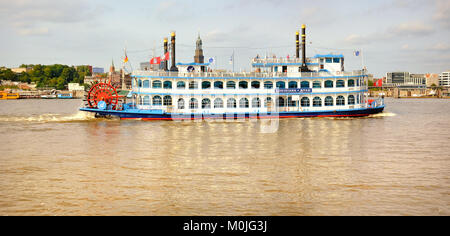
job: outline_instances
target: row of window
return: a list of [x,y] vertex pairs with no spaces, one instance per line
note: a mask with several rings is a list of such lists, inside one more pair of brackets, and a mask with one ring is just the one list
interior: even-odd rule
[[[276,88],[298,88],[299,84],[301,88],[312,88],[321,88],[334,88],[335,83],[337,88],[341,88],[346,86],[345,80],[337,80],[336,83],[332,80],[326,80],[322,85],[322,81],[313,81],[312,84],[308,81],[303,81],[299,83],[295,81],[290,81],[287,83],[283,81],[279,81],[275,83]],[[201,82],[201,89],[211,89],[213,85],[215,89],[223,89],[225,84],[228,89],[236,89],[237,85],[241,89],[248,89],[250,85],[251,89],[259,89],[261,86],[261,82],[257,81],[252,81],[250,84],[246,81],[241,81],[237,83],[233,81],[229,81],[225,83],[221,81],[217,81],[213,83],[208,81]],[[172,89],[172,81],[165,81],[155,80],[151,83],[152,88],[158,89],[162,88],[167,89]],[[138,88],[150,88],[150,80],[138,80]],[[347,87],[351,87],[360,86],[360,80],[349,79],[347,82]],[[199,83],[196,81],[191,81],[188,85],[188,89],[199,89]],[[274,83],[271,81],[265,81],[262,86],[266,89],[271,89],[274,87]],[[186,82],[180,81],[176,83],[177,89],[186,89]]]
[[[331,96],[326,96],[323,103],[322,98],[318,97],[314,97],[312,100],[312,107],[332,106],[335,104],[338,106],[342,106],[346,105],[346,100],[344,96],[337,96],[335,100]],[[290,97],[286,99],[282,97],[278,97],[275,102],[276,107],[296,107],[299,105],[302,107],[310,107],[311,103],[310,98],[306,97],[301,98],[300,104],[296,104],[298,103]],[[158,95],[153,97],[152,105],[157,106],[172,106],[172,97],[167,95],[162,98]],[[349,95],[347,99],[347,105],[353,105],[360,103],[360,97],[356,95],[356,101],[354,95]],[[211,100],[208,98],[206,98],[201,100],[201,109],[211,109]],[[197,98],[191,98],[189,101],[189,109],[195,109],[199,108],[199,104]],[[237,108],[237,100],[234,98],[230,98],[227,100],[226,107],[229,108]],[[239,108],[249,108],[249,100],[246,98],[241,98],[239,101]],[[214,101],[214,108],[224,108],[224,104],[223,99],[217,97]],[[253,98],[251,103],[253,108],[261,108],[261,101],[259,97]],[[185,101],[183,98],[179,98],[177,104],[178,109],[185,109]],[[141,102],[142,105],[150,105],[150,96],[143,96]],[[264,101],[264,107],[271,106],[272,102],[272,97],[267,97]]]

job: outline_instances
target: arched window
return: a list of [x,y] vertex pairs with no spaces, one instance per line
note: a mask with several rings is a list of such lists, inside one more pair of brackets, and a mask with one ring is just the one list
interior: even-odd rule
[[265,81],[264,84],[264,88],[267,89],[272,89],[273,87],[273,82],[269,81]]
[[155,88],[162,88],[162,82],[158,80],[156,80],[152,82],[152,87]]
[[293,97],[288,97],[287,105],[290,107],[296,107],[297,106],[297,102],[296,101],[291,98]]
[[267,97],[265,100],[264,105],[264,107],[271,107],[272,105],[272,98],[271,97]]
[[156,106],[162,105],[162,101],[161,97],[157,95],[158,96],[154,96],[153,99],[153,105]]
[[348,98],[348,105],[355,105],[355,99],[354,95],[349,95]]
[[186,85],[184,81],[181,81],[177,82],[177,88],[180,89],[185,89],[186,87]]
[[191,98],[190,101],[189,105],[190,109],[198,109],[198,103],[197,99],[193,98]]
[[321,88],[322,87],[321,82],[322,81],[314,81],[313,84],[313,88]]
[[285,107],[285,99],[282,97],[278,97],[277,101],[276,102],[277,107]]
[[242,108],[249,108],[249,102],[247,98],[241,98],[240,101],[239,107]]
[[149,96],[144,96],[143,101],[143,105],[150,105],[150,100]]
[[211,107],[211,100],[207,98],[206,98],[202,100],[202,109],[210,109]]
[[339,88],[345,87],[345,81],[343,80],[337,80],[336,83],[336,87]]
[[172,89],[172,82],[170,81],[164,81],[163,85],[164,89]]
[[223,100],[220,98],[218,98],[214,100],[214,108],[223,108]]
[[227,101],[227,108],[236,108],[236,100],[233,98],[229,98]]
[[303,97],[301,100],[301,107],[309,107],[310,105],[310,99],[307,97]]
[[178,99],[178,109],[185,109],[185,103],[183,98],[179,98],[181,99]]
[[313,107],[321,107],[322,105],[322,101],[320,97],[314,97],[313,102]]
[[150,83],[149,80],[144,80],[143,83],[143,88],[149,88],[150,87]]
[[203,81],[202,84],[202,89],[210,89],[211,87],[211,82],[207,81]]
[[138,81],[138,87],[141,88],[142,86],[142,81],[140,78]]
[[260,82],[258,81],[252,81],[251,84],[251,88],[255,89],[259,89],[260,87]]
[[276,87],[280,89],[282,89],[286,88],[286,83],[283,81],[280,81],[276,82]]
[[333,106],[334,102],[333,103],[333,98],[331,96],[327,96],[325,99],[325,106]]
[[223,89],[223,82],[221,81],[217,81],[215,82],[214,83],[214,88],[217,89]]
[[329,80],[325,81],[325,88],[333,88],[333,81],[332,80]]
[[226,85],[227,85],[227,89],[236,89],[236,83],[233,81],[228,81]]
[[171,106],[172,104],[172,97],[167,95],[168,96],[164,96],[163,99],[163,105],[167,106]]
[[247,89],[248,87],[248,82],[244,81],[240,81],[239,84],[239,89]]
[[309,88],[310,87],[310,83],[307,81],[302,81],[301,84],[301,88]]
[[256,97],[252,99],[252,107],[257,108],[261,107],[261,103],[259,98],[257,97]]
[[348,87],[355,87],[355,80],[351,79],[349,79],[348,82]]
[[198,83],[195,81],[191,81],[189,84],[189,89],[198,89]]
[[288,83],[288,87],[291,88],[297,88],[297,82],[295,81],[291,81]]
[[345,98],[342,96],[338,96],[336,99],[336,105],[341,106],[345,105]]

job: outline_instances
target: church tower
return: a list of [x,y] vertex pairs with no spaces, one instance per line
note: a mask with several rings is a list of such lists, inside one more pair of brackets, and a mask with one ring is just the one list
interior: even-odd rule
[[204,63],[204,58],[202,46],[202,41],[200,37],[200,35],[198,35],[198,38],[196,42],[196,48],[195,52],[194,61],[196,63]]

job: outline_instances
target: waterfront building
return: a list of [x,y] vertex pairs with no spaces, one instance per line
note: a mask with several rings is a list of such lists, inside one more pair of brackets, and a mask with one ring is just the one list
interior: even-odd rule
[[11,68],[11,71],[15,73],[23,73],[29,72],[33,69],[28,67],[26,68],[18,67],[20,68]]
[[409,72],[388,72],[390,73],[386,73],[386,86],[389,87],[403,86],[410,87],[418,88],[421,87],[425,87],[427,84],[427,78],[426,80],[425,74],[412,74]]
[[439,86],[446,87],[450,87],[450,69],[449,71],[443,72],[439,75]]
[[433,85],[435,86],[439,86],[439,76],[438,74],[428,73],[426,75],[425,73],[426,82],[426,86],[429,88],[433,86]]

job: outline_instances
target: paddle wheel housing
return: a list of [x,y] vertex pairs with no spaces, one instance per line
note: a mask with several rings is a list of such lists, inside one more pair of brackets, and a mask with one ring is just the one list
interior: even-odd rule
[[119,105],[120,98],[124,97],[123,96],[119,96],[117,90],[117,88],[109,82],[105,81],[100,81],[95,83],[94,83],[88,92],[86,96],[86,106],[90,108],[99,108],[99,103],[103,101],[105,103],[106,103],[107,108],[110,108],[114,110],[118,110],[120,106]]

